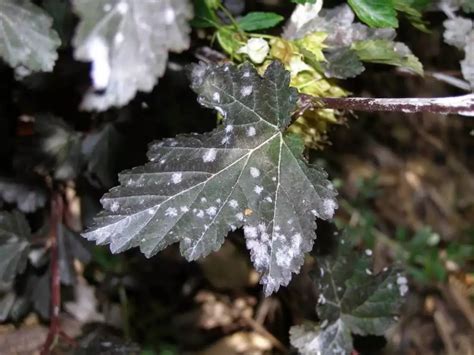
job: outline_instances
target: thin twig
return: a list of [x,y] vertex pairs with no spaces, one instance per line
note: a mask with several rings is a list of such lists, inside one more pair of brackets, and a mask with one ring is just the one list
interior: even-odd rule
[[395,112],[412,113],[425,112],[441,114],[460,114],[470,116],[474,116],[474,94],[460,96],[437,98],[363,98],[359,97],[343,98],[319,98],[304,94],[301,94],[297,116],[301,115],[304,111],[324,108],[333,109],[358,111],[379,112],[386,112],[390,111]]
[[59,314],[60,314],[61,298],[58,245],[58,233],[59,227],[63,220],[64,206],[62,196],[59,192],[54,192],[51,201],[51,214],[50,221],[51,225],[50,238],[50,246],[51,260],[50,264],[51,272],[51,316],[48,334],[45,342],[41,351],[41,355],[45,355],[49,354],[56,344],[59,338],[63,339],[71,345],[77,345],[75,340],[66,335],[61,329]]

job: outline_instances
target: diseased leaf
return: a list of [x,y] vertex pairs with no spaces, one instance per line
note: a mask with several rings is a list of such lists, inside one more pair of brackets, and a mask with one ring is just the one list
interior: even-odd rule
[[352,48],[356,53],[360,60],[367,62],[377,63],[398,66],[408,69],[420,75],[423,75],[423,67],[420,61],[415,57],[407,46],[400,42],[395,42],[384,40],[367,40],[355,42],[352,46]]
[[98,215],[94,226],[83,236],[100,244],[110,244],[111,251],[116,253],[138,246],[148,258],[173,243],[179,242],[182,254],[189,260],[194,260],[220,248],[228,231],[243,227],[247,245],[256,269],[263,274],[261,282],[267,295],[288,284],[293,272],[298,272],[303,262],[304,253],[311,250],[315,237],[315,216],[325,219],[332,218],[336,206],[335,193],[323,170],[307,163],[302,159],[303,143],[296,136],[284,134],[297,100],[296,90],[289,87],[290,76],[277,61],[268,67],[263,79],[248,62],[240,68],[230,65],[205,67],[195,66],[193,72],[192,87],[199,95],[199,102],[206,107],[217,109],[224,117],[223,125],[208,134],[183,135],[151,144],[148,154],[150,163],[119,174],[120,186],[113,189],[101,199],[105,211]]
[[446,43],[456,47],[459,49],[463,50],[466,45],[469,34],[473,31],[474,25],[472,20],[466,18],[460,17],[451,18],[443,22],[445,29],[443,36]]
[[24,216],[20,213],[14,210],[12,213],[6,212],[0,212],[0,281],[7,282],[13,281],[16,275],[23,272],[26,266],[28,253],[30,244],[29,240],[31,235],[29,226]]
[[239,26],[245,31],[252,31],[271,28],[275,26],[279,23],[284,19],[282,16],[275,13],[267,12],[250,12],[243,17],[238,20]]
[[324,44],[327,48],[325,53],[326,62],[320,63],[328,77],[343,78],[353,77],[363,72],[364,68],[360,60],[364,61],[405,67],[421,75],[423,71],[421,63],[404,44],[392,41],[395,37],[395,32],[392,28],[373,29],[359,23],[354,23],[355,16],[351,9],[348,5],[342,5],[332,9],[320,11],[319,15],[304,24],[297,31],[291,23],[285,31],[284,36],[291,39],[297,39],[297,43],[310,36],[316,33],[327,33]]
[[456,18],[449,19],[444,22],[445,29],[444,36],[444,41],[449,44],[458,48],[465,51],[465,58],[460,62],[463,76],[470,84],[474,90],[474,24],[472,20],[461,17],[454,17]]
[[90,182],[95,186],[99,187],[101,186],[109,188],[116,182],[116,154],[122,141],[122,136],[112,124],[106,124],[101,130],[91,133],[85,137],[82,143],[82,152],[87,162],[87,167],[86,174]]
[[314,32],[323,32],[328,33],[324,43],[328,46],[333,47],[349,46],[355,41],[370,39],[379,39],[394,40],[396,32],[391,28],[377,29],[372,29],[360,23],[354,23],[355,17],[354,13],[348,5],[344,4],[331,9],[324,9],[320,11],[318,16],[313,17],[302,25],[298,26],[292,26],[293,16],[284,32],[284,37],[290,39],[300,39]]
[[465,58],[460,62],[463,76],[470,84],[472,89],[474,90],[474,31],[471,32],[467,40],[467,43],[465,47]]
[[28,0],[2,0],[0,3],[0,57],[4,59],[15,71],[18,75],[23,76],[33,71],[52,71],[56,60],[58,56],[57,50],[61,43],[58,35],[55,31],[51,29],[52,23],[52,19],[40,8],[32,3]]
[[290,331],[290,339],[293,346],[297,347],[302,354],[350,354],[353,347],[351,334],[364,335],[383,335],[389,327],[395,323],[395,317],[408,290],[407,279],[398,268],[387,268],[374,276],[371,270],[371,259],[366,255],[372,255],[371,250],[365,250],[365,255],[361,255],[353,250],[353,245],[349,236],[343,235],[339,240],[339,244],[336,250],[329,255],[320,255],[317,259],[319,269],[314,276],[314,282],[319,295],[318,304],[316,308],[321,324],[317,325],[306,324],[293,327]]
[[31,213],[44,206],[47,200],[47,193],[44,187],[35,181],[25,180],[18,177],[12,178],[0,177],[0,199],[8,203],[12,203],[16,204],[19,210],[25,213]]
[[111,107],[125,105],[140,91],[150,92],[164,72],[168,56],[168,51],[181,52],[189,47],[189,36],[190,28],[187,22],[192,18],[192,5],[186,0],[74,0],[74,7],[81,20],[73,41],[75,59],[92,62],[91,75],[95,91],[90,91],[83,100],[82,107],[87,110],[105,110]]
[[384,28],[388,27],[397,29],[398,25],[397,15],[392,0],[348,0],[348,2],[360,20],[372,27],[380,28]]

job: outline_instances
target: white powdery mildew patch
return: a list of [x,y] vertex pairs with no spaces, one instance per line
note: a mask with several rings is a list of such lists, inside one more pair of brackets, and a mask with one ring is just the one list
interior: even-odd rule
[[150,215],[154,215],[158,209],[158,207],[153,207],[155,208],[148,209],[148,214]]
[[260,176],[260,170],[258,168],[252,167],[250,169],[250,173],[252,177],[256,178]]
[[245,86],[243,87],[242,87],[240,92],[243,97],[245,97],[251,95],[253,91],[253,87],[251,86]]
[[328,198],[323,201],[323,207],[322,205],[324,216],[325,214],[326,218],[332,218],[334,215],[335,210],[337,206],[335,201],[332,199]]
[[302,237],[300,233],[297,233],[291,237],[291,244],[289,248],[286,245],[287,242],[285,236],[281,235],[277,233],[275,239],[279,239],[285,247],[277,250],[276,255],[276,263],[280,266],[286,268],[290,267],[291,263],[294,259],[296,257],[301,254]]
[[254,239],[258,237],[258,231],[256,227],[252,226],[244,226],[244,232],[246,237],[248,238],[252,238]]
[[198,210],[196,214],[197,217],[199,218],[203,218],[204,216],[204,211],[202,210]]
[[408,286],[408,282],[407,278],[399,274],[397,274],[397,282],[399,289],[400,294],[402,297],[407,293],[409,289]]
[[207,210],[206,208],[206,213],[210,216],[215,216],[217,212],[217,208],[213,206],[209,207]]
[[248,137],[252,137],[256,135],[256,130],[254,126],[250,126],[252,127],[247,128],[246,133]]
[[117,212],[119,208],[120,207],[118,202],[116,201],[115,201],[111,204],[110,209],[110,211],[113,212]]
[[270,196],[266,196],[268,197],[265,197],[265,201],[269,202],[270,203],[274,202],[273,201],[271,197]]
[[212,97],[214,101],[218,102],[219,104],[220,100],[220,94],[217,92],[215,92]]
[[365,253],[367,256],[371,256],[373,254],[372,250],[368,249],[367,250],[366,248]]
[[202,157],[203,162],[212,162],[215,160],[217,152],[215,148],[210,148],[212,149],[207,150],[205,154]]
[[263,189],[263,187],[258,185],[256,185],[254,189],[254,192],[259,195],[262,193]]
[[177,209],[173,207],[168,207],[170,208],[167,208],[165,212],[165,216],[173,217],[177,216],[178,212],[177,214]]
[[177,184],[181,182],[182,180],[182,173],[173,173],[171,179],[173,184]]
[[226,133],[230,133],[232,132],[234,127],[232,126],[234,125],[226,125],[225,130]]
[[227,144],[229,142],[230,138],[229,136],[224,136],[221,141],[221,144]]
[[243,221],[244,219],[244,214],[241,212],[237,213],[235,216],[239,221]]
[[185,213],[189,211],[189,208],[186,206],[182,206],[181,205],[180,210]]
[[237,208],[239,206],[238,202],[234,199],[230,200],[229,203],[230,207],[235,208]]
[[[257,227],[253,226],[244,226],[244,232],[246,239],[246,243],[247,247],[251,252],[253,262],[258,271],[268,267],[270,260],[269,244],[270,240],[269,236],[266,232],[266,226],[264,223],[260,223]],[[267,275],[266,277],[267,284],[269,281]]]

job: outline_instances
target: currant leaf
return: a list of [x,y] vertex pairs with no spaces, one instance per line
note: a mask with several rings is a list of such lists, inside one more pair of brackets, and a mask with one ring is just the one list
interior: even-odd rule
[[0,3],[0,27],[2,30],[0,37],[0,57],[4,59],[11,67],[13,67],[18,75],[23,76],[33,71],[52,71],[56,60],[58,56],[57,50],[61,43],[58,34],[51,28],[53,20],[41,8],[33,4],[28,0],[2,0]]
[[163,75],[165,70],[169,51],[180,52],[188,48],[190,27],[188,22],[193,16],[192,6],[188,0],[74,0],[74,7],[81,20],[73,41],[76,59],[92,62],[91,76],[94,88],[85,97],[81,107],[87,110],[105,110],[111,107],[119,107],[127,104],[139,91],[150,92],[157,82],[157,79]]
[[320,294],[316,310],[321,321],[320,325],[308,323],[290,328],[290,338],[292,345],[299,349],[301,354],[319,354],[326,355],[351,353],[353,346],[351,334],[364,335],[382,335],[394,324],[401,305],[408,290],[407,280],[398,266],[386,268],[377,274],[373,274],[371,267],[371,250],[366,250],[362,256],[356,252],[350,238],[344,233],[339,239],[338,247],[329,255],[320,255],[317,259],[319,268],[313,277],[316,290]]
[[256,269],[263,274],[261,282],[267,295],[288,284],[292,274],[298,272],[303,262],[304,254],[311,250],[315,237],[315,216],[325,219],[331,218],[336,207],[335,192],[324,171],[304,161],[302,155],[304,145],[298,137],[284,133],[297,100],[296,90],[289,87],[290,76],[279,62],[274,62],[268,68],[262,78],[248,62],[239,68],[231,65],[215,66],[195,66],[192,73],[192,87],[199,95],[198,101],[205,106],[219,111],[224,117],[222,126],[207,134],[183,135],[151,144],[148,154],[150,163],[119,174],[120,186],[112,189],[101,201],[105,210],[95,220],[95,225],[83,236],[100,244],[110,244],[111,251],[116,253],[138,246],[148,258],[173,243],[179,242],[182,254],[189,260],[194,260],[220,248],[228,231],[243,227],[247,246]]

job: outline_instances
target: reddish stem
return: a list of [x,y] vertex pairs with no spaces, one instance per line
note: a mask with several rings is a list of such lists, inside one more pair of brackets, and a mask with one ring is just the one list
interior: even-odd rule
[[51,269],[51,316],[49,330],[46,340],[41,351],[41,355],[46,355],[50,353],[58,338],[64,334],[61,330],[59,317],[61,301],[60,276],[59,267],[58,242],[58,231],[60,223],[62,223],[63,213],[64,208],[61,193],[54,192],[51,203],[51,208],[50,221],[51,225],[50,238],[50,243],[51,261],[50,265]]

